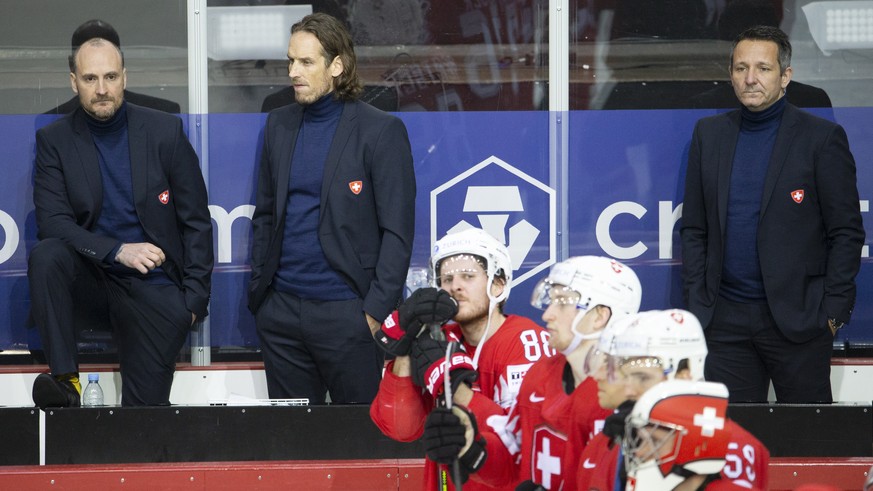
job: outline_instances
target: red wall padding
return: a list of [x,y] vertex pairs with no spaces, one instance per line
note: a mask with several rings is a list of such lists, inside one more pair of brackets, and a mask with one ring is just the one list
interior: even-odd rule
[[[376,490],[419,491],[421,486],[423,461],[416,459],[387,459],[358,461],[317,461],[190,463],[99,465],[10,466],[0,468],[0,489],[105,490],[210,490],[271,490],[280,489],[365,491]],[[830,486],[808,489],[857,491],[861,489],[873,462],[873,457],[851,458],[772,458],[770,464],[770,489],[774,491],[794,490],[801,486],[816,484]]]

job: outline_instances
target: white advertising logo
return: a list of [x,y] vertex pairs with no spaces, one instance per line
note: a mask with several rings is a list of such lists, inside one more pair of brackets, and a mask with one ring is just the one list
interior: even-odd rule
[[431,244],[445,234],[473,227],[482,228],[507,246],[516,274],[513,283],[518,284],[554,263],[556,247],[555,242],[555,191],[541,182],[495,156],[491,156],[435,189],[431,193]]
[[19,230],[13,218],[7,213],[1,210],[0,211],[0,227],[3,231],[6,239],[0,248],[0,265],[11,258],[17,249],[19,244]]

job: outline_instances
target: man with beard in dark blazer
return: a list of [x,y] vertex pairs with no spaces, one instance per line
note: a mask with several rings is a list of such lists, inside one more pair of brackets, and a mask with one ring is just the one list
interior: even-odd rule
[[116,44],[103,38],[90,38],[72,54],[70,81],[82,107],[37,131],[34,200],[39,241],[29,255],[28,271],[33,313],[52,373],[38,375],[33,387],[33,400],[40,408],[79,406],[80,393],[74,311],[83,310],[81,303],[109,305],[103,316],[111,321],[118,346],[122,384],[122,406],[168,405],[176,359],[192,324],[207,315],[213,259],[212,229],[205,186],[196,155],[183,131],[181,119],[175,116],[129,103],[124,100],[126,77],[122,53]]
[[370,403],[377,392],[384,359],[372,336],[399,302],[409,266],[414,233],[415,182],[410,145],[403,121],[356,99],[361,90],[352,39],[342,22],[324,13],[314,13],[292,26],[288,50],[289,74],[297,102],[271,111],[266,123],[253,222],[252,275],[249,290],[249,309],[254,313],[264,359],[269,397],[274,399],[305,398],[312,404],[324,404],[327,391],[333,403]]

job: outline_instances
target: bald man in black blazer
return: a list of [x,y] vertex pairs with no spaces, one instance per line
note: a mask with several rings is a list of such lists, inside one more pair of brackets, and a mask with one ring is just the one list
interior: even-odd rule
[[37,131],[34,202],[39,241],[29,254],[28,271],[33,315],[44,345],[51,373],[38,375],[33,388],[33,399],[40,408],[78,406],[80,389],[74,314],[78,305],[109,305],[102,317],[110,319],[118,345],[122,380],[122,405],[168,405],[176,358],[194,321],[207,316],[213,261],[212,229],[205,185],[197,157],[177,116],[126,103],[122,96],[127,77],[119,47],[103,38],[91,38],[75,51],[70,84],[79,97],[82,107]]

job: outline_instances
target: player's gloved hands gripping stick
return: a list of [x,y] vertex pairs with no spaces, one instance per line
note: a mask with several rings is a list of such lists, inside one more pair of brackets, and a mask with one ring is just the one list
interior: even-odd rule
[[448,357],[446,356],[447,342],[432,339],[428,336],[421,336],[413,343],[409,354],[411,361],[411,374],[413,383],[418,386],[424,388],[435,397],[439,396],[444,390],[444,378],[447,372],[450,372],[450,381],[453,394],[461,383],[471,384],[477,379],[478,375],[473,366],[472,360],[460,347],[458,343],[453,343]]
[[380,347],[389,354],[395,356],[408,356],[412,343],[422,332],[427,325],[441,325],[457,315],[458,307],[454,299],[444,290],[433,288],[422,288],[415,291],[402,303],[398,309],[386,318],[381,327],[374,337]]
[[422,441],[429,459],[438,463],[449,465],[457,460],[459,465],[461,483],[466,482],[470,474],[479,470],[485,462],[487,456],[484,439],[478,431],[478,426],[474,415],[461,406],[456,405],[451,408],[436,408],[427,417]]

